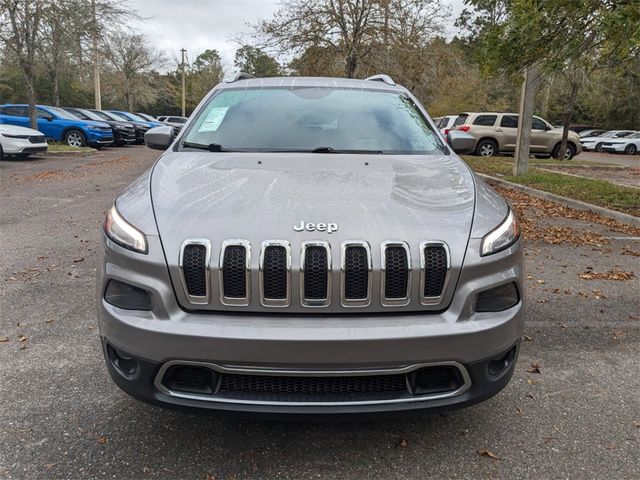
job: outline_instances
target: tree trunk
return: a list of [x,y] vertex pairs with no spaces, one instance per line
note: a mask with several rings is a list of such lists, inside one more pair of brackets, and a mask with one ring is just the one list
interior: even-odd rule
[[527,68],[525,72],[521,90],[519,116],[513,172],[514,176],[525,175],[528,170],[528,161],[530,153],[530,143],[532,124],[535,95],[540,79],[537,67],[534,65]]
[[54,68],[50,70],[49,75],[52,86],[52,98],[54,106],[59,107],[60,105],[59,83],[58,74],[55,66]]
[[563,130],[561,144],[558,153],[557,158],[561,160],[565,159],[565,154],[567,147],[567,143],[569,127],[571,121],[575,103],[575,101],[578,91],[578,82],[571,82],[571,91],[566,108],[563,121]]
[[37,115],[35,106],[36,104],[36,96],[33,78],[33,73],[32,69],[28,68],[24,70],[25,84],[27,95],[27,101],[29,108],[30,125],[33,129],[37,130]]
[[352,51],[350,51],[346,59],[345,72],[345,76],[348,78],[354,78],[355,71],[357,66],[357,55]]

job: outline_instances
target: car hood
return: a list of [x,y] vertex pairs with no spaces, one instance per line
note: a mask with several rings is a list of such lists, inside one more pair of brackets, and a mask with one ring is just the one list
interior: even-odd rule
[[0,133],[4,133],[18,135],[25,135],[36,136],[36,135],[40,136],[44,134],[36,130],[29,128],[4,124],[0,124]]
[[133,129],[134,125],[130,122],[120,121],[109,121],[105,123],[107,123],[112,127],[121,127],[127,129]]
[[[217,262],[221,243],[229,238],[249,241],[252,249],[251,270],[257,270],[261,243],[266,240],[285,240],[291,243],[293,272],[297,270],[301,241],[322,240],[329,242],[334,258],[334,270],[339,270],[339,253],[342,241],[363,240],[370,244],[375,270],[380,266],[380,245],[386,241],[404,241],[411,247],[413,268],[420,268],[419,244],[423,241],[444,241],[450,249],[453,285],[463,261],[474,215],[475,189],[473,176],[467,166],[454,155],[416,156],[314,154],[171,152],[162,156],[154,167],[151,182],[151,196],[160,237],[175,285],[179,284],[178,258],[181,246],[187,239],[208,239],[212,245],[212,258]],[[302,223],[337,223],[336,232],[294,231],[293,227]]]

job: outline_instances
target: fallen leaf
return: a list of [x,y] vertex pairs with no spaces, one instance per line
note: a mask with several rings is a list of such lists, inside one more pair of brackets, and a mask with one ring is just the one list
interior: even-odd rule
[[58,464],[56,463],[49,463],[44,465],[46,469],[50,469],[56,465]]
[[45,323],[50,324],[54,322],[54,319],[49,319],[45,320]]
[[533,341],[533,338],[527,335],[523,335],[523,339],[526,341]]
[[98,443],[101,444],[106,444],[107,442],[107,437],[105,436],[100,436],[98,439]]
[[635,277],[635,274],[632,272],[623,271],[613,269],[606,272],[585,271],[583,274],[578,275],[580,279],[589,280],[605,280],[622,281],[626,281],[630,280]]
[[524,415],[522,414],[524,413],[522,409],[518,406],[517,408],[516,406],[516,413],[520,415]]
[[205,474],[204,480],[216,480],[215,476],[210,474]]
[[0,337],[0,343],[7,343],[11,340],[7,337]]
[[527,373],[532,373],[539,374],[541,373],[539,364],[537,363],[532,363],[527,370]]
[[540,284],[545,284],[545,280],[537,280],[537,283]]
[[483,449],[479,450],[477,450],[477,453],[481,456],[496,460],[499,460],[499,457],[493,452],[489,450]]
[[24,342],[28,340],[28,337],[23,335],[20,335],[18,338],[18,342]]
[[404,448],[406,448],[408,445],[408,443],[406,439],[402,438],[399,443],[399,447]]
[[625,332],[622,330],[614,332],[613,331],[613,335],[614,339],[618,340],[624,337],[625,336]]
[[73,263],[77,263],[82,262],[85,260],[84,257],[80,257],[78,258],[73,260]]
[[530,385],[536,385],[538,382],[539,381],[529,378],[527,378],[527,383]]

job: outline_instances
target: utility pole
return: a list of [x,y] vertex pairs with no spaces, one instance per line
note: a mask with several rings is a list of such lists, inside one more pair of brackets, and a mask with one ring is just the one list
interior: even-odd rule
[[185,59],[186,49],[182,48],[181,50],[182,60],[181,67],[182,65],[182,116],[186,118],[186,97],[185,99],[186,91],[185,68]]
[[518,126],[515,155],[515,161],[513,169],[514,176],[523,175],[527,173],[530,150],[530,145],[535,92],[539,82],[539,75],[536,65],[529,67],[525,70],[521,93]]
[[101,96],[100,73],[98,45],[98,29],[96,11],[95,0],[91,0],[91,5],[93,21],[92,32],[93,54],[94,76],[94,89],[95,107],[97,110],[101,110]]

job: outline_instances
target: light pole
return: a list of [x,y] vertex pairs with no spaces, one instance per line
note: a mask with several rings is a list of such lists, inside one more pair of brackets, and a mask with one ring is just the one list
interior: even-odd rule
[[101,110],[101,96],[100,73],[99,61],[98,46],[98,33],[95,0],[91,0],[91,5],[93,20],[92,33],[93,53],[94,75],[94,89],[95,107],[97,110]]
[[181,50],[182,58],[182,64],[181,62],[182,70],[182,104],[181,102],[182,108],[182,116],[185,117],[186,115],[186,101],[185,96],[186,92],[185,69],[185,59],[186,49],[182,48]]

